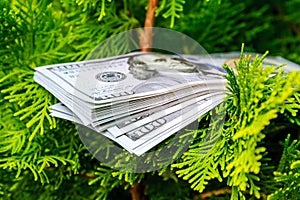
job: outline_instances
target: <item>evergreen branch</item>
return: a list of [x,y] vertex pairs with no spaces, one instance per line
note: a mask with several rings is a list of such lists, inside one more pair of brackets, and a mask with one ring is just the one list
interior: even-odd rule
[[[266,126],[268,126],[271,120],[277,117],[277,113],[281,110],[291,109],[290,105],[286,105],[286,100],[290,98],[299,91],[300,79],[300,72],[291,73],[287,75],[280,71],[273,77],[270,76],[277,69],[271,66],[262,69],[262,62],[265,55],[261,58],[256,57],[252,61],[250,57],[244,57],[241,53],[241,58],[236,65],[237,73],[225,65],[225,68],[228,72],[229,89],[232,93],[228,95],[227,105],[228,119],[225,123],[225,129],[218,132],[224,132],[215,135],[221,135],[220,139],[215,144],[207,155],[201,156],[201,141],[191,146],[189,150],[183,155],[181,162],[171,165],[181,169],[176,172],[191,183],[191,187],[201,192],[203,191],[208,180],[215,178],[222,182],[222,176],[227,178],[227,184],[232,187],[232,193],[231,198],[234,199],[238,197],[245,198],[242,192],[247,192],[249,187],[249,194],[259,198],[261,194],[259,191],[261,189],[254,183],[260,180],[257,175],[260,171],[262,155],[267,148],[258,146],[265,136],[262,132]],[[216,133],[218,129],[215,129],[213,133]],[[222,171],[222,175],[219,170],[219,166]],[[297,105],[291,106],[297,108]]]
[[117,171],[112,169],[108,169],[108,168],[101,164],[101,166],[97,168],[97,170],[94,175],[96,176],[93,179],[89,181],[89,185],[93,185],[97,183],[101,186],[100,187],[97,191],[98,195],[97,199],[106,199],[109,192],[113,190],[115,187],[120,186],[124,186],[124,189],[128,189],[132,186],[137,184],[141,181],[144,176],[144,174],[136,174],[129,172]]
[[[8,152],[4,152],[4,153],[0,160],[0,168],[16,171],[16,178],[20,177],[29,170],[33,176],[35,181],[40,180],[41,183],[49,183],[48,174],[54,172],[59,174],[57,180],[61,180],[58,183],[62,181],[66,171],[64,167],[69,167],[69,173],[73,172],[77,174],[78,166],[78,160],[74,159],[74,157],[70,157],[71,159],[65,156],[66,151],[59,150],[58,154],[52,155],[48,153],[55,153],[57,152],[47,148],[51,147],[51,143],[49,139],[45,138],[43,143],[43,139],[33,141],[25,144],[27,145],[25,149],[23,148],[24,144],[20,147],[21,151],[16,152],[15,155],[9,156]],[[59,144],[52,138],[53,142],[57,143],[57,148],[65,148]],[[4,141],[0,146],[6,143]],[[65,138],[67,141],[67,137],[65,137]],[[73,143],[69,144],[72,145]],[[36,142],[39,141],[39,143]],[[80,152],[80,150],[77,151]]]
[[297,199],[299,194],[300,186],[300,163],[299,159],[300,153],[300,141],[295,140],[291,142],[290,141],[290,135],[288,135],[285,141],[283,154],[282,155],[279,166],[277,171],[274,172],[275,178],[274,178],[276,182],[280,183],[281,187],[277,189],[274,193],[270,194],[268,197],[269,200],[282,199]]
[[5,130],[1,129],[0,134],[0,139],[1,143],[0,144],[0,153],[10,152],[11,154],[15,154],[21,151],[26,142],[28,132],[26,129],[20,130],[11,131],[13,130]]
[[85,12],[90,10],[94,8],[100,7],[100,11],[98,19],[98,21],[101,21],[106,15],[106,7],[105,5],[106,1],[111,2],[111,0],[76,0],[76,4],[79,6],[83,7],[82,11]]
[[[113,4],[106,8],[106,17],[101,20],[99,25],[96,19],[82,18],[84,19],[75,18],[75,20],[70,20],[67,26],[72,28],[68,34],[68,43],[71,48],[75,50],[64,57],[64,59],[73,60],[94,59],[118,55],[128,53],[129,49],[130,49],[128,45],[132,44],[132,40],[127,42],[128,38],[117,38],[119,37],[118,33],[129,30],[135,28],[139,24],[138,20],[131,16],[127,14],[127,11],[123,10],[117,10],[116,6],[117,5]],[[70,18],[73,19],[77,15],[83,15],[76,10],[75,15]],[[113,34],[112,38],[105,39]],[[79,23],[81,25],[76,25]],[[138,44],[137,47],[138,50]]]
[[3,184],[0,184],[0,196],[4,195],[5,193],[3,190]]
[[180,18],[180,14],[179,13],[183,12],[183,5],[185,4],[185,0],[169,0],[165,7],[166,7],[167,10],[163,15],[164,18],[171,18],[170,27],[170,28],[174,28],[173,27],[175,23],[175,18]]
[[135,184],[140,182],[144,176],[144,174],[137,174],[129,172],[114,171],[116,172],[112,172],[112,176],[115,177],[117,177],[120,181],[128,183],[125,187],[128,187],[130,184],[131,186],[135,185]]
[[[17,119],[13,116],[14,110],[12,105],[8,103],[4,103],[0,110],[0,153],[6,154],[4,153],[13,154],[11,155],[16,154],[20,152],[24,146],[25,146],[28,134],[29,131],[26,128],[24,123]],[[9,122],[11,123],[6,123]]]
[[[192,188],[201,192],[205,189],[205,185],[207,185],[209,180],[216,178],[220,181],[223,181],[219,171],[219,165],[223,170],[225,165],[225,160],[226,144],[224,140],[219,140],[221,133],[223,127],[219,125],[223,120],[224,112],[227,108],[221,104],[216,110],[218,117],[212,121],[212,125],[208,127],[210,128],[205,128],[198,130],[200,134],[199,135],[201,139],[194,144],[190,146],[189,150],[183,154],[182,159],[179,163],[172,164],[172,168],[180,168],[175,172],[185,180],[188,180]],[[210,137],[204,137],[208,135]]]
[[72,160],[71,160],[57,156],[53,155],[49,155],[45,156],[41,156],[37,162],[37,165],[40,165],[38,171],[38,173],[42,173],[46,168],[51,166],[52,165],[57,168],[59,165],[58,161],[62,163],[63,165],[67,165],[67,163],[71,163],[69,164],[73,165],[76,163]]
[[17,170],[16,178],[17,176],[18,178],[21,174],[23,169],[24,170],[29,169],[32,173],[34,176],[34,180],[36,181],[40,178],[41,181],[43,182],[48,179],[44,177],[44,174],[38,173],[38,170],[35,165],[30,162],[27,162],[26,159],[15,156],[11,156],[13,157],[3,158],[1,158],[0,161],[0,167],[4,169],[8,169],[7,168],[11,170],[12,169]]
[[[29,128],[36,125],[32,132],[29,138],[31,142],[38,131],[42,136],[44,132],[45,118],[49,124],[49,128],[51,129],[56,127],[56,123],[54,118],[50,117],[49,112],[49,108],[53,101],[53,96],[39,86],[35,83],[34,83],[32,79],[26,77],[27,75],[31,75],[31,73],[27,73],[26,75],[23,74],[19,83],[15,83],[14,85],[7,89],[0,91],[3,93],[10,93],[4,98],[12,102],[17,102],[21,108],[21,109],[14,114],[14,116],[18,116],[22,114],[19,120],[22,120],[30,118],[30,120],[26,123],[26,127]],[[20,75],[23,71],[19,71]],[[2,79],[5,80],[5,77]]]
[[[250,171],[258,175],[261,163],[258,161],[262,158],[262,154],[266,149],[262,147],[257,147],[257,144],[265,137],[262,131],[269,124],[271,120],[277,117],[279,110],[286,106],[285,101],[298,90],[293,90],[293,78],[300,79],[300,73],[291,73],[286,76],[280,70],[274,78],[270,78],[271,74],[275,71],[275,68],[269,67],[262,69],[262,60],[265,57],[259,58],[256,57],[251,63],[250,58],[246,59],[240,60],[237,67],[238,73],[236,77],[242,95],[239,96],[239,105],[243,108],[239,114],[240,121],[235,133],[232,138],[234,140],[239,140],[234,148],[237,152],[234,152],[235,156],[230,158],[230,163],[226,168],[225,177],[229,177],[228,185],[236,186],[239,191],[245,191],[247,187],[250,187],[250,194],[254,194],[258,199],[260,195],[258,191],[260,189],[255,186],[252,180],[256,176],[249,174]],[[269,92],[265,90],[266,87],[268,91],[272,88]],[[296,82],[296,86],[300,83]],[[250,185],[246,183],[250,181]]]
[[114,188],[123,184],[123,181],[117,180],[119,179],[114,179],[111,175],[113,170],[107,169],[104,167],[99,167],[95,173],[96,178],[92,179],[94,180],[89,181],[89,185],[92,185],[98,182],[99,182],[100,188],[96,191],[98,195],[97,200],[107,199],[108,193],[114,189],[112,188]]
[[158,5],[157,10],[156,8],[155,15],[156,17],[159,16],[159,15],[161,12],[162,11],[165,9],[166,3],[167,0],[161,0],[159,4]]
[[[100,22],[102,18],[106,15],[105,12],[105,1],[107,0],[102,0],[101,9],[101,11],[98,19]],[[108,0],[109,2],[112,0]]]

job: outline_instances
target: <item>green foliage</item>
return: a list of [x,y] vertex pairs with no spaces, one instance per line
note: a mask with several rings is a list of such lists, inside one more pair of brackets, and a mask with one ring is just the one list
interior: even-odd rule
[[170,18],[170,28],[173,28],[175,22],[175,18],[180,18],[180,14],[183,10],[184,6],[183,5],[185,4],[185,0],[163,0],[160,6],[157,10],[157,14],[158,16],[159,12],[164,11],[163,17],[166,18]]
[[[11,87],[9,89],[5,89],[0,92],[5,93],[11,93],[4,98],[10,102],[15,102],[23,109],[21,109],[13,114],[14,117],[18,116],[21,121],[30,116],[30,120],[26,123],[26,128],[30,128],[35,126],[29,138],[31,142],[38,131],[42,136],[44,132],[44,121],[47,120],[50,129],[55,128],[56,124],[54,118],[49,117],[49,106],[55,101],[51,95],[47,92],[41,88],[30,78],[25,78],[28,74],[31,78],[33,73],[27,74],[26,75],[26,71],[18,77],[24,81],[15,84]],[[23,74],[25,77],[22,79]]]
[[[145,178],[151,187],[150,186],[148,190],[146,190],[146,194],[149,198],[151,200],[166,200],[170,199],[170,196],[172,199],[183,200],[187,200],[191,199],[190,196],[190,191],[188,183],[185,182],[180,180],[174,180],[170,178],[166,178],[165,177],[163,181],[161,181],[161,177],[153,176],[149,176]],[[176,174],[171,174],[175,176],[176,178]]]
[[[214,110],[201,117],[198,130],[191,130],[176,138],[179,146],[177,156],[183,150],[180,144],[189,142],[193,138],[193,145],[171,166],[166,166],[157,172],[137,174],[115,170],[105,166],[91,156],[82,143],[74,125],[67,121],[54,118],[49,115],[49,106],[57,102],[53,96],[33,81],[34,68],[43,65],[65,62],[84,60],[97,45],[104,41],[106,47],[113,46],[106,39],[111,36],[133,28],[140,27],[144,24],[147,0],[131,0],[114,1],[106,0],[54,0],[1,0],[0,5],[0,174],[0,199],[121,199],[130,197],[130,188],[137,183],[145,186],[145,191],[140,192],[149,199],[199,199],[202,192],[210,199],[223,199],[229,195],[233,199],[253,199],[257,198],[282,199],[299,199],[299,161],[300,91],[300,72],[287,74],[280,69],[269,66],[263,69],[261,63],[264,57],[251,58],[241,55],[241,59],[236,63],[236,71],[227,67],[229,87],[229,92],[226,101]],[[246,43],[247,51],[264,52],[269,49],[272,55],[280,55],[300,63],[300,27],[299,0],[283,1],[221,0],[202,1],[160,0],[156,14],[156,26],[171,27],[194,38],[210,52],[236,51],[242,43]],[[119,49],[105,48],[98,49],[101,55],[110,55],[125,52],[128,47],[119,43]],[[119,154],[117,164],[125,165],[127,159],[136,159],[132,156]],[[152,155],[144,158],[149,164],[156,155]],[[168,140],[159,147],[170,144],[172,140]],[[220,194],[219,190],[228,192]],[[276,75],[270,76],[276,71]]]
[[[227,177],[227,185],[232,187],[232,194],[231,199],[241,198],[245,199],[243,194],[248,188],[250,195],[260,198],[259,188],[256,184],[260,179],[258,175],[260,171],[261,161],[266,148],[260,145],[266,134],[262,132],[272,119],[276,118],[278,113],[288,109],[292,112],[299,108],[299,104],[295,100],[293,95],[299,93],[300,79],[300,72],[294,72],[286,75],[281,69],[273,76],[271,75],[276,71],[276,67],[268,66],[264,69],[262,63],[265,55],[260,58],[256,57],[251,62],[251,57],[242,55],[236,66],[236,74],[232,68],[224,66],[228,73],[229,88],[230,94],[228,94],[226,111],[227,110],[228,117],[222,130],[214,129],[210,130],[216,135],[220,135],[220,139],[216,143],[207,155],[202,156],[203,141],[193,145],[182,157],[183,160],[173,166],[181,169],[176,172],[185,179],[192,183],[191,187],[202,192],[210,179],[216,178],[220,181]],[[286,100],[290,100],[290,104],[286,104]]]
[[[84,12],[90,9],[94,9],[96,6],[96,8],[100,8],[100,12],[98,20],[100,21],[106,14],[105,12],[106,6],[105,8],[106,0],[86,0],[88,1],[80,0],[76,0],[77,5],[82,7],[82,11]],[[111,0],[107,0],[110,2],[111,2]]]
[[[260,52],[270,48],[265,48],[255,49],[253,41],[257,41],[257,35],[267,32],[270,27],[270,23],[267,17],[265,20],[264,16],[268,11],[268,4],[255,3],[252,1],[237,1],[225,0],[220,2],[215,0],[212,1],[199,1],[195,2],[191,1],[187,1],[182,15],[183,15],[182,19],[175,24],[174,29],[187,34],[196,40],[209,52],[213,52],[236,51],[239,46],[243,43],[245,43],[248,51],[253,51]],[[262,20],[256,20],[259,19],[263,18]],[[262,43],[266,45],[266,42]]]
[[[218,116],[216,122],[212,122],[212,124],[216,124],[199,130],[198,134],[201,135],[200,138],[205,138],[194,144],[190,146],[189,150],[182,155],[183,160],[180,162],[172,165],[172,167],[179,168],[181,169],[176,171],[180,178],[182,175],[184,180],[189,180],[189,183],[192,183],[191,187],[201,192],[203,191],[209,180],[216,178],[220,181],[222,181],[222,178],[219,173],[218,169],[218,165],[221,164],[223,168],[225,163],[221,163],[215,162],[218,157],[223,155],[222,144],[219,139],[221,134],[222,128],[220,125],[223,121],[222,117],[224,116],[225,108],[224,104],[215,110]],[[208,138],[204,137],[208,134],[212,135]]]
[[299,159],[300,151],[300,141],[295,140],[291,142],[290,141],[290,136],[289,134],[285,141],[283,154],[280,161],[277,171],[274,172],[276,182],[280,183],[280,188],[268,197],[268,199],[295,199],[299,198],[300,182],[300,163]]

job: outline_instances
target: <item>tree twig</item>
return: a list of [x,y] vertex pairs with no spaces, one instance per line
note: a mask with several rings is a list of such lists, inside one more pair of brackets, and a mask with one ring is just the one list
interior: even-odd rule
[[[232,189],[226,188],[220,188],[222,189],[211,190],[213,191],[208,191],[204,193],[200,194],[196,196],[194,196],[193,200],[202,200],[210,198],[216,196],[214,197],[228,194],[231,194],[232,193]],[[261,195],[262,199],[266,199],[267,197],[266,193],[260,192],[260,197]],[[250,194],[250,191],[248,190],[243,192],[246,194]]]
[[131,194],[132,200],[145,200],[145,185],[142,184],[138,182],[135,182],[134,186],[130,188],[130,192]]
[[155,20],[155,13],[157,6],[158,0],[148,0],[148,7],[143,31],[141,31],[140,36],[140,47],[141,51],[149,52],[151,48],[152,45],[153,29],[154,24]]
[[[152,46],[153,28],[155,20],[155,13],[157,6],[158,0],[148,0],[148,4],[146,17],[143,31],[141,31],[139,37],[140,35],[139,41],[140,39],[140,47],[141,51],[149,52],[150,51]],[[145,198],[144,193],[145,187],[140,184],[141,183],[136,182],[132,188],[130,190],[132,200],[144,200]]]
[[211,191],[210,191],[200,194],[199,195],[194,197],[194,200],[202,199],[206,199],[211,197],[216,196],[227,194],[231,194],[232,190],[227,188],[221,188],[223,189],[219,189]]

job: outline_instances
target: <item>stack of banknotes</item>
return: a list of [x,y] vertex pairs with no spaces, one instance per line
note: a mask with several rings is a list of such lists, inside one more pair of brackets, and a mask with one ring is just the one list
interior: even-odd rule
[[[192,55],[174,55],[155,53],[136,52],[119,56],[102,59],[68,63],[37,67],[33,79],[55,96],[60,102],[51,106],[51,116],[69,120],[89,128],[96,134],[102,134],[118,144],[131,153],[140,156],[188,125],[194,122],[201,116],[223,102],[228,92],[226,86],[227,82],[224,76],[226,72],[222,67],[226,61],[230,66],[233,60],[239,58],[239,52],[220,54],[214,54],[198,56]],[[300,70],[299,66],[280,57],[265,59],[266,65],[276,65],[287,64],[284,70],[289,71]]]

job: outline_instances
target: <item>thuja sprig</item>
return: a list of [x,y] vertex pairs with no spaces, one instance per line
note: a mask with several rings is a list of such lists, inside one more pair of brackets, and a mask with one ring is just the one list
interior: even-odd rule
[[[44,124],[47,120],[50,129],[55,128],[56,124],[55,119],[49,115],[49,108],[55,100],[53,96],[33,81],[32,76],[32,72],[28,72],[26,71],[20,70],[18,75],[19,82],[16,83],[8,88],[1,91],[2,93],[6,94],[5,99],[12,103],[16,103],[20,108],[16,113],[15,111],[14,116],[18,116],[21,121],[26,119],[30,119],[26,123],[26,127],[29,128],[34,127],[30,137],[29,136],[29,141],[33,140],[34,136],[39,132],[42,136],[44,132]],[[3,81],[7,78],[3,77],[2,79]]]
[[173,27],[175,23],[175,20],[176,18],[180,18],[180,15],[183,11],[184,6],[183,5],[185,4],[185,0],[172,0],[166,1],[168,0],[162,0],[160,3],[158,8],[156,12],[156,15],[158,15],[162,12],[163,12],[162,16],[165,18],[170,18],[170,28],[174,28]]
[[216,142],[214,147],[203,157],[201,153],[202,150],[201,141],[194,145],[182,156],[182,160],[172,166],[180,169],[177,174],[190,182],[195,190],[202,192],[209,180],[216,178],[221,182],[225,177],[227,180],[227,185],[232,187],[232,199],[238,197],[245,199],[243,191],[260,198],[260,189],[255,183],[260,180],[258,174],[260,173],[261,161],[266,148],[261,146],[261,142],[265,137],[264,128],[269,125],[271,120],[277,117],[278,113],[284,110],[288,110],[291,105],[285,102],[291,98],[299,91],[300,79],[300,72],[294,72],[287,74],[280,69],[273,66],[263,67],[263,60],[266,54],[261,57],[256,56],[255,58],[243,55],[243,46],[242,51],[239,61],[235,63],[236,71],[225,64],[224,67],[228,73],[227,77],[229,93],[226,100],[227,108],[227,119],[224,124],[223,130],[219,131],[220,139]]
[[274,172],[275,178],[274,178],[277,183],[278,181],[280,187],[273,193],[268,196],[268,200],[283,199],[296,199],[299,197],[300,183],[300,159],[299,161],[300,153],[300,141],[295,140],[291,141],[291,137],[289,134],[286,139],[284,144],[284,148],[283,152],[277,171]]

